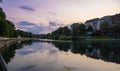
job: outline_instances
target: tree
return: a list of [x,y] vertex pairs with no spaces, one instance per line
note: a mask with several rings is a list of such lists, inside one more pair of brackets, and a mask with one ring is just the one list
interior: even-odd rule
[[14,35],[15,26],[14,25],[11,21],[7,20],[6,19],[8,26],[8,31],[9,29],[8,35],[9,37],[13,37]]
[[106,34],[111,32],[112,25],[110,25],[108,21],[104,21],[104,22],[100,24],[100,28],[103,33]]
[[[32,33],[23,31],[21,30],[14,30],[16,29],[14,25],[11,21],[7,20],[6,21],[6,17],[5,13],[4,13],[2,8],[0,8],[0,36],[5,37],[18,37],[19,35],[23,37],[32,37]],[[1,3],[3,1],[1,0],[0,0]]]
[[0,35],[2,36],[6,36],[7,38],[8,34],[8,30],[9,31],[7,22],[4,18],[0,18]]
[[114,34],[115,33],[120,34],[120,21],[119,21],[116,23],[115,24],[113,27]]
[[70,29],[66,26],[64,27],[63,28],[63,35],[68,36],[70,36]]
[[78,29],[79,31],[79,23],[75,23],[71,25],[71,32],[72,36],[78,36],[79,34]]
[[15,30],[15,32],[14,36],[17,37],[19,36],[24,37],[30,37],[31,38],[33,34],[29,32],[25,32],[25,31],[18,29],[19,30]]
[[86,26],[85,25],[81,23],[82,24],[76,23],[75,23],[71,25],[71,28],[72,36],[78,36],[82,35],[86,33]]
[[5,13],[4,13],[2,8],[0,8],[0,17],[2,18],[6,18],[6,17]]
[[79,33],[78,31],[79,35],[81,35],[85,34],[87,30],[86,31],[86,26],[85,25],[81,23],[79,26]]

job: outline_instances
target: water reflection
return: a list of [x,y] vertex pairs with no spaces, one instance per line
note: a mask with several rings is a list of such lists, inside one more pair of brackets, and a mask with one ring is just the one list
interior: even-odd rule
[[[20,41],[13,44],[6,50],[3,51],[2,54],[5,60],[8,64],[9,67],[11,71],[119,71],[120,67],[118,67],[116,66],[120,64],[120,42],[118,41],[93,42],[88,41],[76,42],[44,42],[34,41],[30,40],[32,41]],[[116,64],[114,63],[118,63]]]
[[72,52],[76,54],[86,55],[86,56],[97,59],[101,59],[105,61],[119,63],[120,65],[120,42],[118,41],[114,41],[108,42],[104,41],[106,42],[89,42],[83,41],[85,42],[75,42],[69,43],[65,42],[67,43],[63,42],[53,42],[52,44],[56,45],[54,46],[60,49],[59,50],[63,51],[67,51],[66,52],[70,50]]
[[10,62],[13,57],[14,57],[16,52],[15,53],[16,49],[19,49],[25,46],[30,45],[31,45],[33,41],[21,41],[23,42],[19,41],[15,43],[14,43],[10,46],[9,47],[9,48],[3,51],[2,52],[3,58],[5,59],[6,63]]

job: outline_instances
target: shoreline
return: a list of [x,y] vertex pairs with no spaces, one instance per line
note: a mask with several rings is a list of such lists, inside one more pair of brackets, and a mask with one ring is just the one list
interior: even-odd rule
[[6,49],[5,46],[9,46],[10,45],[16,41],[15,39],[10,39],[6,40],[0,40],[0,52],[5,49]]
[[22,40],[20,41],[29,40],[35,40],[43,42],[68,42],[79,41],[77,42],[81,41],[79,42],[84,41],[84,42],[91,41],[102,41],[100,42],[105,41],[120,41],[120,38],[86,38],[75,40],[61,40],[49,39],[45,39],[31,38],[19,38],[21,39],[15,38],[11,38],[9,39],[0,39],[0,53],[4,48],[5,50],[4,46],[8,46],[17,41]]

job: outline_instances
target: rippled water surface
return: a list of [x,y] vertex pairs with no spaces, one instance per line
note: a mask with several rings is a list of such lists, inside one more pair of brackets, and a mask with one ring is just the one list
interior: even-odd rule
[[4,58],[7,63],[10,70],[11,71],[120,71],[120,43],[119,41],[103,42],[92,42],[88,41],[80,42],[47,42],[29,41],[20,41],[10,46],[10,48],[9,48],[2,53]]

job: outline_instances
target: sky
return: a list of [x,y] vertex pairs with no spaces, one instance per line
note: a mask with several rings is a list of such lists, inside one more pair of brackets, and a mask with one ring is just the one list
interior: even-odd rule
[[7,19],[13,22],[15,25],[17,29],[22,29],[22,30],[31,32],[35,34],[43,34],[48,33],[60,27],[67,26],[73,23],[80,22],[85,22],[87,20],[95,18],[99,18],[108,15],[113,15],[119,13],[120,13],[120,0],[3,0],[3,2],[4,3],[0,4],[0,7],[2,7],[7,16]]

